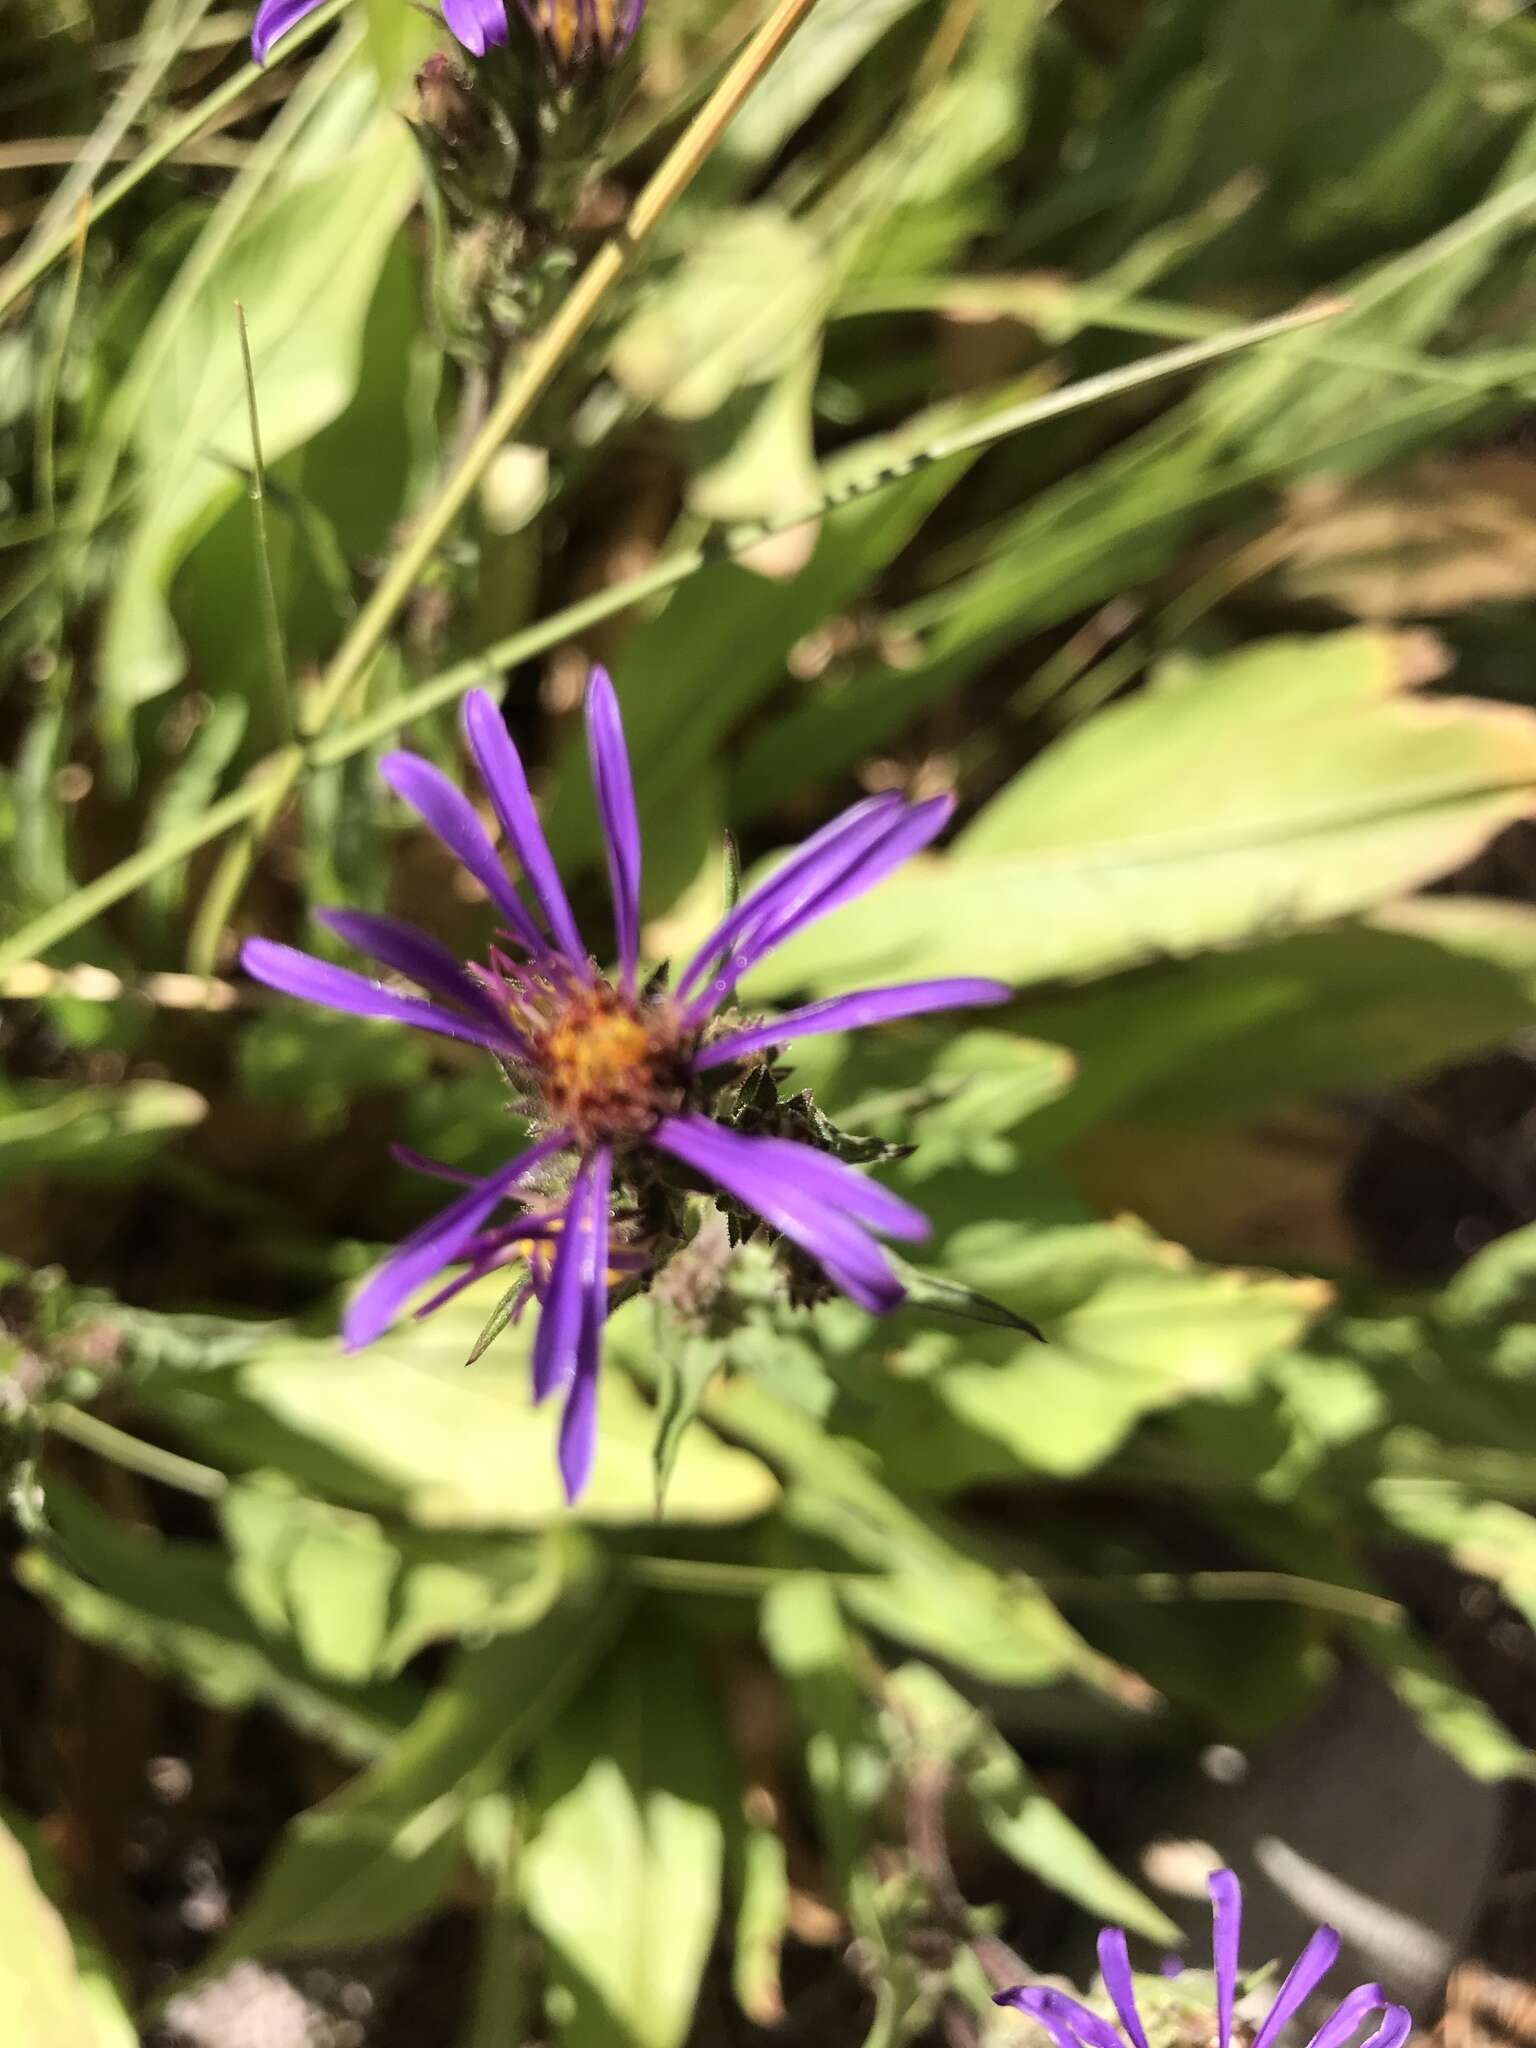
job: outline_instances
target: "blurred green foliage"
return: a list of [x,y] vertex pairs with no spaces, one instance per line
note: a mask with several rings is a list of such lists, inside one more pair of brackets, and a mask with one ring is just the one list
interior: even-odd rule
[[[844,1303],[791,1312],[745,1254],[738,1327],[678,1385],[650,1300],[614,1317],[594,1483],[576,1518],[560,1504],[549,1414],[528,1407],[525,1328],[463,1370],[495,1289],[349,1356],[335,1342],[337,1291],[420,1209],[391,1137],[475,1171],[511,1145],[493,1071],[377,1026],[271,1008],[182,972],[218,888],[209,859],[155,856],[261,768],[480,415],[500,367],[450,350],[432,189],[401,112],[433,31],[396,0],[369,0],[132,189],[0,324],[0,906],[8,939],[144,848],[147,886],[8,972],[0,1117],[0,1320],[26,1657],[82,1642],[246,1729],[273,1713],[302,1737],[307,1797],[274,1794],[221,1933],[173,1963],[189,1987],[238,1959],[332,1955],[470,1915],[479,1963],[432,2039],[682,2048],[712,1971],[753,2028],[782,2017],[784,1945],[830,1922],[872,2042],[915,2039],[942,2008],[1002,2037],[976,1957],[1001,1915],[956,1887],[914,1815],[924,1786],[1026,1916],[1052,1891],[1157,1943],[1176,1930],[1039,1775],[1265,1734],[1306,1709],[1340,1658],[1366,1659],[1474,1776],[1529,1776],[1532,1757],[1390,1591],[1385,1562],[1410,1545],[1485,1581],[1536,1626],[1536,1233],[1455,1246],[1419,1286],[1385,1278],[1340,1218],[1361,1104],[1536,1026],[1536,910],[1481,894],[1468,864],[1533,806],[1536,481],[1524,425],[1536,384],[1536,24],[1470,0],[819,0],[580,353],[489,473],[228,899],[234,928],[315,943],[314,905],[395,906],[473,953],[486,924],[372,773],[393,733],[456,768],[452,699],[488,648],[741,521],[776,525],[502,680],[582,908],[601,900],[571,680],[592,655],[615,669],[646,827],[649,952],[675,955],[717,915],[724,830],[756,865],[863,787],[954,788],[964,809],[954,842],[774,957],[745,992],[762,1005],[903,974],[997,973],[1021,990],[1011,1011],[808,1048],[803,1078],[848,1125],[916,1150],[890,1173],[936,1221],[912,1306],[879,1324]],[[57,185],[147,142],[243,63],[244,21],[196,4],[23,0],[0,93],[0,229],[13,256]],[[0,1849],[0,1994],[17,2048],[118,2048],[168,1966],[83,1850],[55,1871],[32,1819],[99,1846],[70,1798],[23,1772]],[[606,140],[594,215],[610,222],[717,75],[750,15],[719,0],[652,0],[627,98]],[[923,460],[946,431],[1317,295],[1344,302],[1322,323],[1171,383],[1140,381],[984,449]],[[249,319],[286,683],[271,674],[247,491],[252,461],[235,300]],[[933,1305],[976,1288],[1047,1334],[952,1322]],[[73,1908],[106,1897],[113,1970]],[[447,673],[434,710],[407,717],[405,692]],[[75,170],[30,145],[75,136]]]

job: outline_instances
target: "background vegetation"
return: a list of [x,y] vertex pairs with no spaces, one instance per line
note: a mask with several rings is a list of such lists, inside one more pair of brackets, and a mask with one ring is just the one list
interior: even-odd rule
[[[166,2040],[453,2044],[877,2040],[1017,2034],[986,1993],[1102,1915],[1165,1947],[1178,1932],[1138,1856],[1146,1792],[1210,1743],[1257,1748],[1366,1665],[1474,1779],[1508,1782],[1506,1862],[1528,1827],[1536,1478],[1532,844],[1536,550],[1536,24],[1482,0],[819,0],[404,591],[376,660],[333,666],[518,356],[472,330],[409,109],[433,27],[400,0],[365,0],[264,75],[244,69],[248,19],[194,0],[12,0],[0,104],[0,607],[3,1319],[14,1562],[1,1681],[0,1998],[19,2048]],[[1048,1344],[911,1309],[877,1325],[847,1305],[792,1313],[744,1266],[742,1312],[654,1507],[660,1359],[649,1301],[614,1322],[594,1485],[571,1517],[515,1332],[466,1373],[483,1299],[347,1357],[334,1341],[339,1292],[425,1210],[391,1138],[474,1170],[505,1156],[497,1077],[478,1057],[257,997],[231,969],[241,932],[317,943],[313,903],[403,909],[473,954],[486,920],[373,773],[398,736],[460,773],[454,699],[489,673],[536,768],[556,848],[597,918],[603,900],[572,712],[589,657],[613,667],[638,765],[651,956],[677,951],[715,915],[727,825],[752,865],[867,789],[958,792],[950,846],[774,959],[746,991],[764,1004],[908,973],[997,973],[1020,987],[1012,1009],[807,1048],[802,1074],[844,1124],[918,1147],[892,1175],[937,1221],[927,1266],[1041,1323]],[[523,250],[535,330],[767,10],[726,0],[653,0],[570,251]],[[237,299],[244,308],[266,470],[259,546]],[[1314,322],[1247,348],[1245,327],[1321,297]]]

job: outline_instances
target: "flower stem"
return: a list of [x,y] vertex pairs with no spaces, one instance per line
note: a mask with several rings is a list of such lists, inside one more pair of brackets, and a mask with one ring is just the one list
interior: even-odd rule
[[225,1473],[149,1443],[106,1422],[90,1412],[65,1403],[48,1403],[39,1413],[46,1429],[117,1465],[175,1489],[206,1500],[216,1500],[226,1492],[229,1483]]

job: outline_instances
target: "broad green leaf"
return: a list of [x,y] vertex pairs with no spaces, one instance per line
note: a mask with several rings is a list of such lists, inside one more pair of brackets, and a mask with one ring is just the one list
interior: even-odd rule
[[10,1831],[0,1825],[0,2009],[5,2015],[7,2039],[17,2048],[103,2048],[103,2035],[84,1984],[65,1923],[37,1884],[25,1851]]
[[[506,1285],[492,1277],[428,1320],[406,1323],[363,1353],[347,1353],[334,1338],[280,1337],[227,1374],[227,1390],[215,1396],[204,1382],[163,1380],[145,1392],[169,1419],[232,1463],[262,1462],[324,1478],[324,1490],[356,1506],[392,1506],[421,1528],[441,1531],[534,1529],[569,1519],[556,1458],[558,1403],[533,1407],[528,1386],[531,1317],[503,1335],[471,1369],[463,1363]],[[594,1523],[648,1523],[654,1519],[654,1415],[622,1373],[603,1373],[595,1468],[578,1513]],[[685,1435],[667,1491],[669,1522],[732,1522],[756,1516],[771,1506],[779,1489],[767,1466],[698,1425]],[[637,1300],[611,1319],[608,1348],[622,1347],[632,1326],[641,1345],[648,1342],[650,1307]]]
[[925,1665],[908,1664],[891,1672],[886,1683],[908,1726],[923,1749],[936,1752],[959,1773],[988,1835],[1004,1853],[1047,1885],[1072,1899],[1086,1911],[1164,1945],[1178,1942],[1178,1929],[1137,1886],[1124,1879],[1040,1785],[981,1710],[954,1690],[938,1672]]
[[1002,1331],[919,1328],[888,1363],[872,1357],[844,1375],[867,1406],[860,1432],[901,1484],[927,1491],[950,1491],[988,1479],[1045,1471],[1061,1477],[1086,1472],[1109,1456],[1143,1416],[1193,1399],[1231,1400],[1249,1391],[1267,1360],[1294,1345],[1328,1296],[1320,1281],[1200,1266],[1185,1252],[1127,1224],[1020,1233],[1015,1226],[995,1247],[984,1227],[960,1234],[945,1251],[950,1269],[1038,1322],[1047,1342],[1040,1344]]
[[354,1684],[393,1674],[429,1642],[529,1628],[561,1591],[548,1570],[545,1544],[520,1538],[452,1532],[436,1536],[383,1524],[373,1516],[300,1495],[279,1474],[258,1474],[252,1482],[230,1486],[218,1507],[233,1559],[231,1583],[258,1625],[274,1637],[290,1636],[310,1668],[327,1678]]
[[216,1969],[238,1956],[324,1950],[382,1939],[417,1920],[440,1901],[462,1853],[461,1829],[475,1800],[495,1785],[508,1765],[559,1715],[614,1633],[620,1609],[610,1600],[598,1561],[580,1545],[570,1545],[549,1560],[560,1582],[560,1599],[532,1628],[460,1653],[449,1673],[387,1754],[330,1798],[293,1821],[257,1879],[256,1889],[208,1965]]
[[142,1166],[155,1152],[204,1119],[210,1105],[193,1089],[171,1081],[138,1080],[111,1087],[32,1082],[17,1088],[8,1099],[0,1095],[0,1188],[36,1172],[107,1179],[127,1176]]
[[858,1675],[861,1650],[847,1626],[836,1595],[825,1575],[801,1573],[777,1583],[763,1603],[761,1624],[764,1644],[792,1699],[803,1732],[806,1770],[826,1846],[840,1890],[847,1896],[872,1883],[862,1859],[875,1814],[891,1780],[890,1762]]
[[[1414,899],[1335,928],[1144,970],[1133,987],[1112,981],[1029,1005],[1020,1022],[1069,1048],[1079,1076],[1066,1100],[1030,1125],[1031,1144],[1050,1147],[1112,1115],[1143,1127],[1235,1123],[1296,1099],[1336,1091],[1383,1087],[1491,1046],[1536,1021],[1536,918],[1523,906],[1457,896]],[[1135,1003],[1136,1030],[1125,1029],[1126,1007]]]
[[550,2004],[564,2048],[680,2048],[690,2031],[698,1989],[720,1914],[726,1811],[733,1798],[731,1758],[716,1688],[686,1640],[650,1619],[623,1639],[598,1679],[564,1715],[541,1747],[537,1773],[537,1832],[525,1856],[525,1897],[529,1916],[549,1945],[558,1992]]
[[18,1577],[73,1633],[152,1672],[172,1678],[201,1700],[229,1712],[260,1704],[274,1707],[305,1731],[353,1758],[374,1755],[386,1746],[412,1712],[417,1690],[403,1681],[362,1687],[332,1684],[310,1671],[289,1647],[264,1641],[227,1586],[227,1561],[215,1547],[128,1533],[81,1495],[54,1479],[48,1486],[45,1507],[59,1545],[28,1550],[18,1561]]
[[[844,1582],[848,1610],[895,1639],[958,1661],[1000,1684],[1036,1685],[1073,1675],[1093,1684],[1105,1682],[1106,1669],[1062,1618],[1043,1591],[1022,1572],[999,1570],[966,1547],[963,1537],[886,1485],[863,1445],[831,1434],[819,1419],[772,1391],[754,1375],[739,1374],[705,1392],[703,1415],[782,1469],[790,1483],[782,1506],[794,1527],[835,1542],[865,1569]],[[653,1355],[630,1345],[623,1362],[648,1386],[659,1377]]]
[[121,710],[170,688],[185,660],[166,600],[170,581],[189,546],[238,492],[250,459],[248,414],[232,302],[246,305],[266,459],[273,463],[341,413],[354,387],[367,311],[387,250],[414,196],[420,166],[408,134],[389,118],[337,163],[256,208],[225,251],[184,318],[133,429],[135,457],[157,482],[122,554],[100,646],[102,688]]
[[910,972],[988,972],[1024,982],[1103,971],[1160,954],[1185,955],[1282,925],[1306,924],[1370,906],[1458,864],[1503,823],[1528,811],[1536,778],[1536,715],[1512,707],[1412,694],[1417,654],[1401,640],[1373,631],[1353,631],[1313,640],[1274,640],[1202,665],[1186,664],[1060,741],[990,803],[948,856],[915,863],[864,901],[835,913],[748,977],[749,996]]

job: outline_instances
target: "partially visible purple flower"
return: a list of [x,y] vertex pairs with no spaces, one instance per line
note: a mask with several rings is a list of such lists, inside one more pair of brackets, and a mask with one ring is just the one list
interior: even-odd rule
[[[1046,1985],[1017,1987],[996,1993],[994,2003],[1010,2006],[1038,2022],[1058,2048],[1149,2048],[1148,2034],[1138,2007],[1124,1931],[1106,1927],[1099,1936],[1098,1955],[1104,1988],[1118,2020],[1118,2028],[1080,2001]],[[1233,2048],[1242,1903],[1240,1885],[1232,1870],[1219,1870],[1208,1879],[1213,1908],[1213,1956],[1217,2010],[1214,2048]],[[1336,2004],[1311,2035],[1306,2048],[1343,2048],[1366,2023],[1380,2017],[1361,2048],[1402,2048],[1413,2028],[1408,2010],[1389,2001],[1379,1985],[1370,1983],[1355,1988]],[[1249,2048],[1274,2048],[1283,2032],[1308,2001],[1338,1957],[1340,1936],[1326,1925],[1313,1933],[1285,1978],[1256,2031],[1240,2036]]]
[[[508,24],[503,0],[441,0],[442,12],[448,26],[459,42],[475,56],[483,56],[488,46],[507,42]],[[256,62],[264,65],[274,44],[320,5],[323,0],[261,0],[252,30],[251,47]]]
[[[559,1460],[569,1498],[579,1495],[591,1466],[600,1342],[616,1260],[610,1233],[616,1167],[629,1188],[665,1167],[686,1186],[710,1185],[800,1249],[834,1286],[874,1313],[896,1307],[904,1291],[876,1237],[918,1240],[930,1227],[917,1209],[806,1141],[736,1129],[719,1118],[735,1087],[774,1045],[940,1009],[1002,1002],[1010,991],[997,981],[964,978],[908,983],[810,1003],[766,1024],[724,1018],[739,978],[809,923],[861,895],[931,841],[950,819],[951,799],[910,804],[893,792],[856,804],[809,839],[723,919],[685,966],[675,988],[639,979],[641,844],[629,762],[612,685],[594,669],[585,704],[588,751],[609,869],[619,960],[614,980],[599,974],[579,931],[532,802],[522,762],[493,701],[480,691],[465,700],[465,734],[532,904],[517,891],[470,801],[428,761],[401,751],[380,762],[382,776],[492,898],[504,928],[485,965],[466,967],[431,936],[389,917],[335,910],[318,913],[339,938],[425,992],[411,995],[282,945],[251,939],[242,952],[247,972],[274,988],[334,1009],[411,1024],[492,1051],[512,1082],[533,1141],[497,1172],[477,1181],[403,1243],[363,1286],[345,1314],[345,1340],[354,1349],[378,1338],[415,1294],[451,1265],[466,1267],[428,1306],[507,1262],[535,1235],[552,1248],[534,1263],[533,1289],[543,1308],[531,1358],[535,1399],[566,1392]],[[502,1204],[533,1200],[538,1212],[494,1224]]]
[[569,70],[589,61],[613,62],[633,39],[647,0],[519,0],[531,26],[562,69]]
[[[518,0],[530,28],[563,71],[573,70],[588,62],[611,63],[619,57],[633,39],[647,0]],[[468,52],[482,58],[489,46],[508,42],[508,20],[504,0],[440,0],[442,14],[451,32]],[[265,64],[271,49],[280,38],[321,4],[323,0],[260,0],[250,42],[256,62]]]

